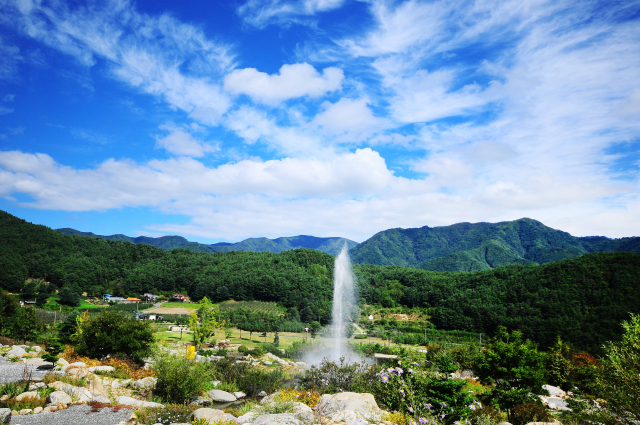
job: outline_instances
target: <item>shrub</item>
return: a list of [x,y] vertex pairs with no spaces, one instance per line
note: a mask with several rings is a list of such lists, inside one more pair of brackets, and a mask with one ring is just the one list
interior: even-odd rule
[[87,384],[84,378],[77,378],[69,375],[63,376],[47,373],[43,378],[43,382],[48,385],[52,383],[57,381],[69,384],[75,386],[79,387],[83,387]]
[[386,421],[391,422],[392,425],[404,425],[408,424],[411,418],[408,414],[401,412],[386,412],[383,416],[382,420]]
[[30,397],[26,397],[19,401],[15,399],[11,399],[6,402],[7,408],[19,411],[23,409],[34,409],[37,407],[45,407],[47,404],[47,397],[32,396]]
[[552,419],[547,410],[543,405],[536,403],[524,403],[513,407],[511,411],[511,420],[514,425],[524,425],[531,422],[548,422]]
[[210,379],[210,374],[205,363],[191,361],[181,357],[168,355],[162,355],[157,358],[153,366],[156,376],[158,380],[156,384],[155,393],[165,401],[173,403],[185,403],[191,398],[198,395],[204,390],[207,383]]
[[376,384],[377,380],[376,372],[379,368],[375,366],[362,363],[351,363],[343,357],[337,362],[325,358],[319,366],[314,365],[306,372],[301,381],[301,385],[308,389],[313,389],[321,393],[335,393],[341,390],[345,391],[360,392],[371,392],[370,388]]
[[95,358],[103,358],[110,354],[130,358],[137,362],[149,354],[151,345],[154,343],[153,330],[148,322],[130,318],[118,312],[104,311],[97,316],[91,317],[83,324],[81,329],[73,339],[77,346],[78,353]]
[[76,331],[77,322],[77,318],[81,314],[76,310],[71,312],[59,326],[58,332],[58,336],[59,340],[63,343],[72,343],[71,337]]
[[274,401],[281,401],[286,402],[293,401],[303,403],[312,408],[315,408],[317,405],[321,396],[319,392],[315,391],[291,389],[285,389],[279,392]]
[[490,406],[486,406],[481,409],[477,409],[472,415],[472,422],[478,425],[495,425],[502,422],[502,413],[498,410]]
[[168,425],[175,423],[189,423],[191,422],[190,418],[194,410],[200,406],[191,406],[183,404],[168,404],[163,408],[145,408],[137,409],[135,412],[137,422],[143,425],[151,425],[159,423]]
[[356,334],[354,337],[354,339],[366,339],[369,337],[365,334]]
[[239,389],[250,397],[254,396],[261,391],[272,393],[278,390],[284,385],[283,378],[283,373],[281,369],[274,369],[268,371],[254,367],[246,363],[235,363],[235,359],[228,358],[209,363],[209,368],[213,378],[222,382],[231,383],[235,383]]
[[80,305],[80,295],[73,290],[69,287],[64,287],[59,291],[58,295],[60,304],[68,306],[76,307]]

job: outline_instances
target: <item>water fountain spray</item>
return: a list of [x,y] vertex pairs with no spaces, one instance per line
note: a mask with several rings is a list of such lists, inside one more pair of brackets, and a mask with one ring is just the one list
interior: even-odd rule
[[334,289],[332,315],[333,337],[333,346],[331,352],[331,356],[335,361],[347,353],[348,347],[344,339],[346,335],[345,325],[350,326],[350,315],[353,314],[356,299],[355,295],[354,278],[348,253],[347,245],[345,244],[342,250],[335,260],[334,271]]

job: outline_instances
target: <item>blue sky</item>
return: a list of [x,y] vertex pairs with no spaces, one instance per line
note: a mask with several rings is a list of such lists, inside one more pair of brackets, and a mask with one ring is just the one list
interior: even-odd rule
[[575,235],[640,236],[640,24],[640,2],[509,1],[257,0],[226,2],[191,1],[181,2],[109,0],[87,2],[0,0],[0,209],[35,223],[98,233],[159,236],[174,233],[202,243],[304,234],[347,237],[359,242],[387,228],[449,225],[458,222],[501,221],[530,217]]

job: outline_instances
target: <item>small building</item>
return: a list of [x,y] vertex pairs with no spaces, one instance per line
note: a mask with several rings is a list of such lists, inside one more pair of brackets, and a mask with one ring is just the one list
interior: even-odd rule
[[111,297],[105,297],[105,301],[108,302],[122,302],[126,301],[126,299],[121,297],[109,296]]
[[154,301],[160,296],[150,293],[145,293],[143,296],[144,299],[147,300]]
[[140,302],[141,300],[141,299],[133,297],[130,297],[125,299],[126,302]]
[[182,294],[173,294],[172,297],[173,298],[178,300],[182,302],[188,302],[190,298]]
[[386,361],[392,359],[396,359],[399,357],[396,355],[392,355],[377,353],[375,353],[374,356],[377,365],[382,365]]

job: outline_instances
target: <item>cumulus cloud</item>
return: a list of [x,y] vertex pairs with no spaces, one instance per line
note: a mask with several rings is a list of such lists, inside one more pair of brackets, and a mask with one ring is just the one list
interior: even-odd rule
[[212,153],[218,151],[218,147],[211,144],[203,142],[197,139],[190,133],[181,128],[171,125],[163,125],[159,128],[170,133],[163,136],[156,136],[157,146],[173,154],[198,158],[204,156],[208,153]]
[[344,75],[341,69],[333,67],[325,68],[321,74],[311,65],[307,63],[299,63],[289,65],[285,64],[280,69],[279,74],[270,75],[253,68],[237,69],[224,77],[224,88],[228,91],[235,94],[245,94],[257,101],[268,104],[276,104],[284,100],[306,96],[313,97],[318,97],[330,92],[340,89]]
[[366,132],[370,132],[385,126],[385,120],[374,116],[371,110],[368,106],[368,99],[353,99],[343,98],[333,104],[329,102],[323,102],[322,106],[323,111],[316,115],[310,123],[311,126],[317,126],[328,132],[338,134],[348,132],[354,132],[359,133]]

